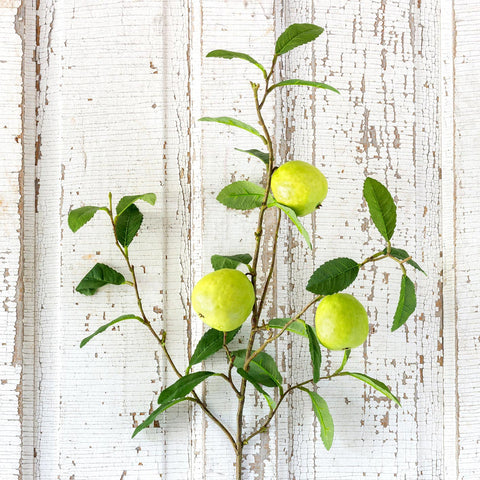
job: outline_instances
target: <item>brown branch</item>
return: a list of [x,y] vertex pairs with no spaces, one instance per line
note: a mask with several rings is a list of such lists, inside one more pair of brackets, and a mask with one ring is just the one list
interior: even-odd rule
[[[110,218],[114,234],[115,244],[122,254],[126,262],[132,277],[132,284],[134,288],[137,304],[141,314],[144,323],[157,341],[161,347],[166,357],[168,362],[175,373],[181,379],[183,376],[178,369],[170,355],[166,346],[166,332],[162,331],[160,337],[152,326],[144,311],[143,305],[139,291],[134,266],[131,264],[128,253],[128,248],[121,245],[118,239],[115,222],[112,211],[112,196],[110,192],[109,197],[110,208],[107,212]],[[232,444],[235,450],[237,449],[237,445],[232,435],[219,419],[210,411],[205,402],[202,401],[194,390],[191,391],[196,403],[200,406],[207,416],[209,416],[220,428],[225,434]]]
[[[305,381],[288,388],[281,396],[275,408],[270,412],[265,421],[260,427],[251,434],[242,442],[246,445],[252,438],[266,430],[277,412],[280,405],[287,395],[294,390],[299,388],[310,383],[314,383],[313,378]],[[320,377],[319,381],[333,378],[340,375],[346,362],[346,358],[349,358],[344,356],[341,366],[333,374],[321,377]]]
[[285,324],[278,334],[269,336],[261,346],[247,358],[245,363],[247,367],[251,361],[260,353],[265,349],[267,345],[277,339],[286,331],[288,327],[301,317],[306,311],[323,297],[323,295],[317,296],[310,302],[297,314]]
[[[246,350],[244,369],[248,372],[248,365],[247,360],[251,353],[254,344],[259,318],[259,307],[256,287],[257,275],[257,268],[263,231],[263,225],[264,217],[268,202],[270,191],[274,160],[273,146],[271,137],[262,115],[261,109],[268,94],[268,85],[273,73],[276,60],[276,56],[274,56],[269,74],[265,80],[265,90],[261,105],[258,96],[259,85],[251,82],[258,120],[262,128],[269,155],[265,193],[260,209],[255,236],[256,241],[254,254],[249,272],[255,295],[255,302],[252,311],[251,329]],[[236,447],[236,479],[241,480],[241,470],[243,446],[242,436],[243,420],[243,412],[245,401],[245,395],[247,383],[246,379],[242,378],[239,395],[236,424],[237,428]]]
[[273,275],[275,265],[278,240],[279,232],[281,221],[281,212],[282,211],[278,210],[278,216],[276,228],[273,241],[272,258],[270,268],[266,279],[257,313],[258,317],[260,318],[268,290],[269,284]]
[[268,426],[278,410],[278,409],[282,402],[288,394],[294,390],[303,386],[309,383],[313,382],[313,378],[288,388],[281,396],[275,408],[271,411],[266,420],[258,429],[251,434],[244,440],[242,441],[245,446],[252,438],[261,433],[265,431]]

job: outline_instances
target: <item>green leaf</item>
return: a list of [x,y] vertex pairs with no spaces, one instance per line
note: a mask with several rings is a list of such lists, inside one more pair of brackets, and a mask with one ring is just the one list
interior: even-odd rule
[[115,225],[115,229],[118,241],[124,247],[128,247],[133,240],[141,225],[144,217],[135,204],[131,204],[128,208],[124,210],[122,214],[118,216]]
[[265,195],[265,191],[263,187],[248,181],[237,181],[223,188],[219,193],[217,197],[217,200],[224,205],[230,208],[240,210],[250,210],[261,206]]
[[239,120],[229,117],[203,117],[198,120],[203,121],[214,122],[223,124],[237,127],[247,131],[263,139],[265,138],[253,127]]
[[364,184],[363,194],[367,202],[370,214],[374,224],[386,241],[390,241],[394,232],[396,224],[396,206],[391,195],[385,186],[373,178],[368,177],[365,181]]
[[241,152],[247,153],[256,157],[260,159],[264,164],[268,166],[269,162],[269,154],[256,149],[245,150],[237,148],[234,149]]
[[[223,348],[224,332],[219,331],[212,328],[205,333],[199,341],[191,358],[188,366],[187,373],[193,365],[200,363]],[[227,332],[226,339],[227,344],[231,342],[240,330],[241,326],[233,331]]]
[[213,255],[211,258],[211,263],[214,270],[217,270],[225,268],[232,269],[237,269],[238,265],[243,264],[248,265],[252,260],[251,254],[238,254],[236,255],[227,256],[217,255]]
[[263,73],[266,77],[266,71],[264,67],[258,62],[250,56],[246,54],[242,53],[225,50],[213,50],[206,55],[206,57],[214,57],[228,59],[232,59],[236,58],[245,60],[251,63],[259,68]]
[[[399,260],[404,260],[410,256],[405,250],[391,247],[391,252],[390,252],[392,256],[393,256]],[[407,263],[424,274],[427,275],[425,271],[412,259],[411,259],[406,262]],[[382,252],[382,254],[387,254],[387,248],[385,248]]]
[[[268,354],[264,352],[260,352],[249,364],[249,373],[255,378],[257,382],[268,387],[272,387],[281,386],[283,380],[274,359]],[[238,368],[244,368],[246,350],[238,350],[230,353],[235,356],[234,362],[234,366]]]
[[394,321],[391,330],[392,332],[403,326],[410,316],[415,311],[416,305],[416,300],[415,285],[407,275],[403,275],[402,277],[400,295],[396,311],[394,317]]
[[281,55],[299,46],[315,40],[319,35],[323,33],[324,29],[312,24],[292,24],[280,35],[276,42],[275,51],[275,55]]
[[88,221],[92,219],[95,214],[98,210],[106,210],[106,207],[86,206],[72,210],[69,214],[68,219],[68,223],[69,227],[74,233],[87,223]]
[[327,450],[330,450],[333,442],[334,434],[334,426],[333,419],[329,411],[328,405],[324,399],[315,392],[309,390],[303,387],[299,388],[309,394],[312,403],[312,407],[316,416],[320,423],[321,427],[321,437],[324,445]]
[[344,356],[341,364],[339,368],[335,371],[334,375],[338,375],[344,368],[347,363],[348,360],[351,353],[351,349],[350,348],[346,348],[344,351]]
[[[306,329],[306,323],[302,320],[297,320],[288,326],[286,330],[293,333],[306,337],[308,337]],[[289,318],[278,318],[270,320],[268,324],[270,328],[283,329],[286,324],[292,320]]]
[[80,349],[84,346],[93,338],[115,324],[128,319],[135,319],[143,323],[144,323],[143,319],[138,316],[130,314],[126,314],[119,317],[104,325],[99,328],[92,334],[82,340],[80,344]]
[[163,390],[160,394],[157,400],[158,404],[165,404],[177,399],[184,397],[190,393],[196,386],[212,375],[219,375],[213,372],[201,371],[186,375],[180,378],[173,384]]
[[309,341],[309,349],[312,361],[313,371],[313,379],[314,383],[318,382],[320,378],[320,370],[322,358],[321,353],[320,345],[315,331],[310,325],[306,324],[306,329]]
[[306,241],[310,249],[312,249],[312,246],[309,235],[305,228],[301,223],[298,218],[294,210],[284,205],[275,201],[268,206],[275,206],[284,212],[297,228],[302,235]]
[[246,372],[242,367],[237,369],[238,374],[244,378],[252,384],[256,390],[260,392],[265,398],[271,410],[273,410],[276,406],[275,402],[269,394],[262,388],[260,384],[257,380],[255,376],[250,373]]
[[158,416],[163,412],[174,405],[183,401],[188,400],[194,400],[191,398],[185,397],[187,398],[181,398],[165,404],[163,404],[149,415],[146,420],[139,425],[134,431],[132,435],[132,438],[136,436],[140,432],[144,429],[151,425]]
[[84,277],[76,288],[76,291],[82,294],[89,296],[95,294],[98,289],[108,284],[119,285],[126,283],[123,275],[105,264],[97,263]]
[[127,208],[138,200],[142,200],[150,204],[150,205],[154,205],[156,201],[156,195],[153,193],[149,193],[145,194],[135,195],[129,196],[125,196],[121,198],[116,207],[116,213],[119,217]]
[[298,79],[291,79],[289,80],[282,81],[269,87],[269,91],[271,91],[277,87],[295,85],[307,86],[324,89],[332,91],[339,94],[341,93],[338,90],[331,86],[327,84],[323,83]]
[[366,375],[361,373],[349,372],[342,372],[337,375],[340,376],[351,376],[360,380],[364,382],[380,392],[388,398],[392,400],[400,406],[401,405],[397,397],[391,393],[390,389],[383,383]]
[[326,262],[317,269],[310,278],[306,288],[309,291],[318,295],[330,295],[343,290],[349,286],[357,277],[359,270],[359,265],[353,260],[345,257],[341,257]]

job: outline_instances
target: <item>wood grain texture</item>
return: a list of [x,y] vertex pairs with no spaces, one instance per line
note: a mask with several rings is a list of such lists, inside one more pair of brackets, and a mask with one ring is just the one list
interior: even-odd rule
[[454,109],[454,59],[455,19],[453,2],[446,1],[441,4],[441,50],[442,54],[441,61],[442,86],[441,93],[442,119],[441,132],[442,192],[442,219],[443,265],[442,308],[443,312],[444,366],[444,390],[443,394],[444,414],[443,420],[444,428],[443,442],[444,460],[444,479],[458,478],[458,408],[457,381],[457,357],[458,353],[457,342],[455,248],[455,212],[456,204],[454,140],[455,136]]
[[477,118],[480,107],[480,101],[476,92],[480,85],[479,73],[480,57],[478,50],[474,46],[480,39],[480,5],[465,1],[454,1],[452,15],[452,82],[449,92],[453,98],[453,115],[449,117],[453,128],[451,148],[452,170],[449,175],[453,189],[451,199],[446,199],[446,204],[453,216],[445,220],[452,227],[450,237],[453,241],[450,251],[454,267],[453,275],[449,280],[453,283],[452,302],[455,307],[445,319],[450,325],[450,341],[457,357],[450,373],[450,382],[446,384],[448,391],[454,393],[456,422],[452,424],[451,417],[446,424],[450,437],[455,440],[451,454],[456,456],[456,465],[453,461],[451,466],[457,469],[450,473],[460,479],[478,478],[480,474],[480,441],[478,431],[480,381],[478,375],[480,356],[480,340],[478,334],[479,308],[478,290],[479,286],[480,246],[478,240],[478,227],[480,194],[477,187],[479,178],[478,170],[475,166],[477,161],[476,144],[480,129]]
[[[347,478],[434,478],[441,463],[441,412],[435,399],[439,394],[441,377],[439,352],[432,358],[430,352],[437,351],[439,331],[438,316],[440,258],[438,238],[439,199],[437,191],[439,168],[433,153],[437,150],[436,121],[436,70],[426,66],[424,58],[417,52],[436,51],[438,38],[433,24],[427,34],[418,30],[425,18],[435,18],[436,10],[430,6],[418,8],[416,3],[349,3],[310,10],[309,2],[289,2],[284,11],[284,25],[300,20],[298,12],[311,12],[314,23],[328,26],[325,38],[315,43],[313,67],[304,63],[311,50],[293,52],[286,65],[284,76],[313,75],[317,79],[334,85],[342,91],[341,97],[295,90],[285,93],[281,103],[285,114],[293,113],[296,119],[285,126],[287,159],[301,158],[314,161],[325,173],[330,182],[330,193],[314,219],[315,265],[336,256],[366,257],[380,246],[378,233],[368,219],[368,213],[360,195],[364,176],[371,175],[388,185],[399,205],[395,244],[402,245],[428,266],[429,279],[416,278],[420,299],[415,322],[395,334],[389,332],[401,275],[396,269],[382,263],[363,270],[351,291],[366,305],[371,317],[371,335],[363,352],[355,351],[350,360],[350,368],[385,380],[402,399],[403,410],[390,406],[368,389],[345,379],[318,386],[330,405],[336,422],[336,441],[328,455],[323,452],[307,399],[292,398],[289,431],[294,431],[293,437],[285,435],[291,458],[288,474],[282,472],[283,478],[324,477],[333,471]],[[311,273],[304,247],[294,233],[285,263],[287,279],[292,263],[289,286],[294,286],[291,302],[305,303],[296,285],[302,285]],[[293,350],[290,362],[307,361],[308,353],[305,345],[302,350]],[[334,369],[341,358],[328,355],[325,364]],[[306,456],[304,445],[316,438],[314,451]],[[301,425],[308,425],[308,418],[312,424],[310,433]],[[416,222],[410,221],[415,211]],[[421,365],[429,357],[428,365]]]
[[0,431],[0,470],[2,478],[13,480],[21,476],[21,451],[22,439],[21,432],[22,410],[22,325],[23,303],[22,266],[22,110],[22,41],[16,30],[17,25],[16,18],[19,2],[0,2],[0,76],[1,80],[0,99],[0,242],[0,270],[2,278],[0,285]]
[[36,193],[38,186],[36,175],[37,157],[36,153],[37,107],[37,70],[36,53],[37,29],[36,0],[24,0],[16,16],[20,24],[17,29],[23,38],[23,190],[23,206],[22,210],[23,232],[23,283],[24,287],[23,310],[22,382],[22,446],[21,479],[27,479],[34,478],[35,446],[35,421],[36,409],[35,370],[36,354],[35,309],[36,291],[35,286],[36,266],[35,253],[37,240],[36,235]]
[[[409,273],[418,288],[418,308],[407,326],[392,334],[390,330],[400,285],[400,271],[384,261],[363,269],[351,291],[368,308],[372,332],[365,346],[353,352],[348,367],[385,381],[403,402],[401,409],[359,382],[348,377],[320,383],[317,390],[328,402],[335,422],[335,442],[329,453],[324,450],[308,396],[297,391],[283,404],[269,431],[246,446],[245,479],[434,479],[456,480],[478,478],[478,339],[476,334],[478,269],[473,256],[478,253],[475,153],[477,98],[473,95],[478,78],[478,7],[465,1],[355,0],[340,2],[260,0],[251,3],[222,0],[155,1],[29,0],[24,2],[24,179],[19,183],[23,148],[14,140],[21,130],[21,39],[15,32],[15,5],[0,6],[0,34],[9,41],[0,44],[0,79],[9,87],[0,91],[0,106],[8,124],[0,133],[1,156],[7,159],[1,196],[8,199],[7,238],[1,238],[2,258],[9,275],[2,287],[6,341],[2,342],[0,427],[5,421],[9,432],[0,441],[7,454],[0,462],[10,478],[36,479],[232,479],[234,454],[220,430],[200,410],[184,403],[173,408],[152,427],[131,441],[131,431],[153,410],[158,392],[176,379],[150,334],[139,324],[124,322],[79,350],[79,340],[118,315],[135,312],[135,298],[126,286],[105,288],[94,297],[82,297],[73,290],[80,279],[98,260],[126,272],[109,236],[108,219],[100,213],[74,236],[67,227],[68,211],[83,204],[105,204],[109,190],[115,195],[156,192],[157,206],[139,205],[145,215],[142,234],[130,247],[148,314],[156,330],[167,329],[167,343],[181,371],[205,327],[192,313],[189,294],[194,283],[210,270],[210,255],[253,251],[256,215],[228,211],[214,199],[224,185],[235,180],[261,181],[263,164],[231,148],[260,148],[253,136],[223,126],[196,122],[202,116],[230,115],[256,125],[249,80],[260,81],[260,72],[245,61],[204,58],[211,49],[222,48],[246,52],[268,65],[276,36],[292,22],[312,22],[327,28],[317,41],[281,56],[275,79],[322,80],[340,89],[341,95],[299,87],[276,89],[264,112],[275,138],[278,162],[295,159],[312,162],[328,176],[330,191],[321,209],[303,221],[312,236],[314,250],[310,253],[298,232],[285,221],[280,232],[278,265],[265,312],[266,319],[291,315],[312,298],[303,288],[313,269],[328,259],[346,255],[360,261],[383,247],[360,193],[367,175],[387,184],[399,206],[394,246],[407,249],[429,274]],[[288,384],[310,377],[308,344],[287,336],[269,349]],[[234,429],[234,400],[223,381],[213,378],[200,392],[229,428]],[[247,432],[266,416],[265,400],[249,390],[245,418]],[[18,358],[18,321],[24,309],[23,376]],[[324,372],[337,368],[341,354],[324,353]],[[205,363],[207,369],[223,369],[222,354]],[[19,271],[23,267],[25,300],[19,303]],[[23,390],[23,435],[19,415],[19,384]],[[272,234],[275,216],[268,213],[265,231]],[[22,218],[18,209],[22,184],[25,191]],[[313,311],[304,319],[313,322]]]

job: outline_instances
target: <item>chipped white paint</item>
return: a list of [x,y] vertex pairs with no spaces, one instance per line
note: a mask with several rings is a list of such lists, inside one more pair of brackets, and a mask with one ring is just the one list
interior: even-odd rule
[[0,1],[0,10],[0,148],[0,274],[2,279],[0,283],[0,463],[0,476],[8,480],[18,478],[20,470],[22,440],[21,429],[22,409],[21,405],[22,387],[22,326],[23,290],[21,273],[22,267],[22,220],[21,215],[22,203],[22,41],[16,31],[17,1]]
[[[147,310],[157,330],[167,329],[169,348],[180,368],[203,332],[203,324],[191,316],[189,293],[194,282],[208,271],[210,254],[252,251],[255,215],[228,212],[213,199],[220,188],[231,180],[262,178],[262,164],[231,149],[256,147],[248,134],[194,121],[204,115],[232,115],[255,123],[248,79],[259,80],[257,70],[244,62],[204,58],[212,48],[246,51],[265,63],[272,53],[275,36],[292,22],[312,22],[327,27],[318,41],[282,56],[276,79],[292,77],[325,81],[341,89],[341,97],[300,87],[278,90],[265,110],[277,142],[277,158],[311,160],[327,175],[331,189],[322,209],[304,223],[313,234],[314,256],[307,255],[304,243],[287,223],[281,229],[278,268],[266,310],[270,316],[286,316],[297,310],[310,298],[302,287],[315,266],[336,255],[363,259],[381,245],[360,194],[366,174],[386,182],[398,201],[398,229],[394,239],[424,265],[430,276],[413,275],[419,291],[418,308],[407,327],[393,334],[388,332],[396,305],[400,276],[394,265],[380,263],[362,271],[352,291],[369,308],[372,334],[364,348],[351,354],[350,368],[385,380],[402,399],[402,410],[352,379],[344,378],[318,385],[334,415],[336,436],[331,452],[324,451],[308,397],[296,392],[281,408],[268,433],[246,447],[245,479],[352,478],[469,480],[479,477],[480,453],[478,442],[478,310],[477,225],[478,207],[475,122],[478,111],[478,28],[480,8],[466,1],[351,1],[263,0],[243,3],[223,0],[155,1],[32,0],[24,1],[25,27],[20,29],[15,2],[0,0],[0,74],[2,205],[1,269],[9,272],[2,285],[0,372],[0,479],[232,479],[233,455],[221,432],[197,409],[182,403],[163,417],[161,424],[130,440],[131,429],[148,415],[161,388],[175,379],[146,329],[127,322],[79,350],[79,340],[107,320],[135,310],[135,301],[128,288],[105,289],[94,297],[82,297],[73,291],[80,278],[98,260],[124,270],[109,236],[108,220],[100,214],[74,236],[65,224],[69,210],[81,204],[103,204],[109,190],[117,200],[122,193],[157,192],[157,207],[144,206],[144,231],[131,248]],[[288,383],[303,379],[309,348],[297,339],[284,338],[272,352]],[[202,393],[231,429],[235,425],[224,384],[216,378]],[[248,430],[266,414],[265,401],[250,392],[245,417]],[[21,40],[16,31],[24,30],[24,173],[22,178],[21,116],[22,90]],[[327,371],[337,367],[340,356],[325,353],[324,366]],[[214,358],[205,367],[221,369],[221,358]],[[272,232],[274,219],[268,216],[266,230]],[[26,301],[21,299],[22,267]],[[23,383],[20,358],[23,334]],[[25,311],[24,333],[18,320]],[[19,401],[23,390],[23,418]]]
[[479,397],[480,383],[478,372],[480,361],[479,313],[480,307],[478,292],[480,280],[480,245],[478,241],[478,228],[480,217],[478,184],[479,180],[477,142],[480,131],[478,120],[480,100],[477,94],[480,84],[480,54],[475,46],[480,40],[480,4],[463,0],[454,0],[453,11],[447,9],[451,20],[450,25],[446,22],[445,28],[451,30],[452,56],[445,56],[446,72],[446,86],[444,96],[446,106],[447,142],[444,146],[449,163],[444,164],[443,172],[447,169],[446,184],[447,189],[444,197],[446,242],[448,256],[445,260],[446,275],[449,282],[446,299],[449,308],[444,317],[446,347],[448,342],[448,358],[453,360],[446,369],[448,373],[445,391],[449,415],[445,419],[445,430],[450,461],[446,465],[449,477],[467,480],[480,477]]
[[442,175],[442,200],[443,220],[442,224],[443,256],[443,318],[448,320],[443,322],[444,344],[444,363],[445,367],[443,376],[444,382],[443,402],[444,406],[444,433],[443,437],[444,449],[444,478],[449,479],[458,479],[458,443],[457,416],[458,412],[457,377],[457,324],[456,303],[455,240],[455,233],[452,227],[455,223],[456,207],[455,197],[454,142],[455,133],[454,114],[454,57],[455,27],[454,6],[450,0],[442,2],[441,19],[441,67],[442,81],[441,85],[442,125],[441,147]]

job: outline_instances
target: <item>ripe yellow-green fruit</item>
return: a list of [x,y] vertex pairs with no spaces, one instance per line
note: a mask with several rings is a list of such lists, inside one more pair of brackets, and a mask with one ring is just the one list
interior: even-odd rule
[[247,319],[251,312],[255,301],[255,294],[252,284],[245,274],[235,269],[221,269],[210,273],[203,277],[195,286],[192,293],[192,304],[193,308],[205,324],[217,330],[226,332],[236,329]]
[[316,312],[315,321],[317,335],[320,343],[330,350],[342,350],[348,348],[354,348],[363,344],[369,334],[368,316],[366,311],[362,304],[350,294],[338,293],[324,297],[319,304]]
[[282,165],[274,171],[272,176],[271,187],[273,195],[278,202],[293,209],[298,216],[304,216],[313,212],[321,203],[325,199],[328,189],[328,184],[324,175],[314,166],[308,163],[301,161],[291,161]]

